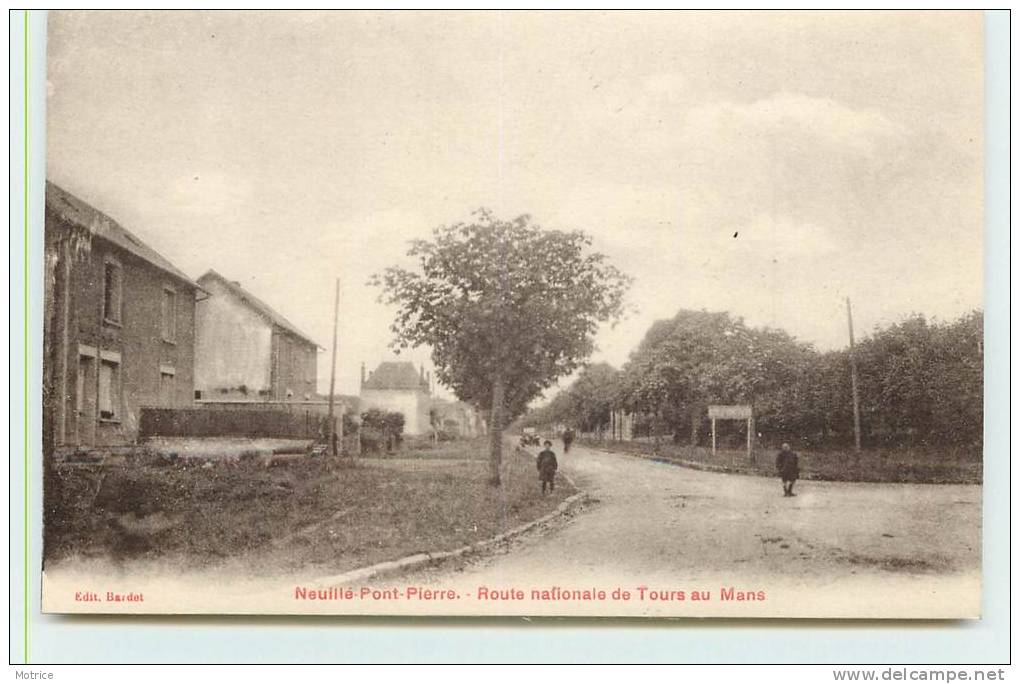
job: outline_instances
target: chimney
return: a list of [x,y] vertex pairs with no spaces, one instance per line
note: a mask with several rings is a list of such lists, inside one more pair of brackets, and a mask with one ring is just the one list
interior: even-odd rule
[[366,363],[362,362],[360,368],[360,382],[363,387],[366,379],[366,371],[365,364]]

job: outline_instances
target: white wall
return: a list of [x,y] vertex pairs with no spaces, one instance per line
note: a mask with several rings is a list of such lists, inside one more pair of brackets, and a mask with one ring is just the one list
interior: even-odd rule
[[431,427],[429,419],[429,405],[428,396],[425,392],[413,390],[384,390],[362,389],[360,396],[361,400],[360,410],[364,412],[371,408],[376,408],[387,411],[403,413],[405,420],[404,434],[411,435],[431,434]]
[[240,302],[218,282],[211,280],[205,287],[212,293],[208,298],[197,302],[195,318],[195,390],[202,390],[202,399],[214,399],[223,396],[219,389],[245,386],[253,397],[257,397],[259,391],[271,389],[270,383],[272,327],[265,319]]

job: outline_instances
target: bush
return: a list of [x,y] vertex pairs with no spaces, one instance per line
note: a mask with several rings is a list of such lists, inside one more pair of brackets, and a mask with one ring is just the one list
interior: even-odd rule
[[400,446],[403,437],[404,415],[398,412],[389,412],[374,408],[362,413],[361,430],[362,450],[377,452],[383,450],[390,451]]
[[389,449],[387,447],[388,443],[387,436],[382,432],[373,428],[362,426],[360,434],[362,453],[378,453]]
[[360,427],[360,422],[354,415],[345,413],[342,419],[343,434],[346,436],[349,435],[356,434]]

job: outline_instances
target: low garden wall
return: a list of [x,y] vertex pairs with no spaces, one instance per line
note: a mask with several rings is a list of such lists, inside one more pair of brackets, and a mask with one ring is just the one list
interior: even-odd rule
[[141,408],[140,437],[259,437],[305,439],[317,439],[324,430],[320,430],[325,420],[317,411],[308,410],[304,411],[274,409],[254,410],[237,410],[230,408]]

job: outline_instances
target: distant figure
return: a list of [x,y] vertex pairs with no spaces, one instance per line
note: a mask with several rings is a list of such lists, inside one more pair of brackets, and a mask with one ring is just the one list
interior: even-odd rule
[[776,468],[780,478],[781,478],[785,497],[797,496],[793,493],[793,487],[795,482],[799,476],[799,470],[798,455],[792,451],[789,443],[784,443],[776,457]]
[[568,453],[572,444],[574,440],[574,433],[572,429],[566,428],[562,434],[562,439],[564,447],[564,453]]
[[555,487],[555,476],[558,465],[555,453],[551,450],[552,442],[547,439],[544,443],[544,450],[539,453],[536,463],[540,478],[543,496],[546,492],[547,486],[549,491],[554,491]]

